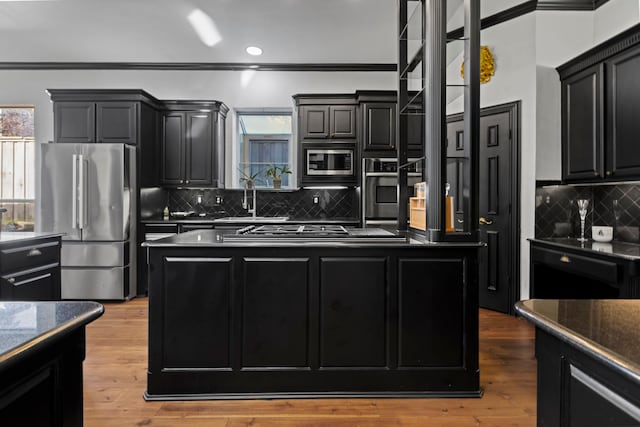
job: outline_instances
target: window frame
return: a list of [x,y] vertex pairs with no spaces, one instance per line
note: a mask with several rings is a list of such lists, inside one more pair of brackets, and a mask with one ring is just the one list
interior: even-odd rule
[[[258,115],[263,116],[286,115],[291,117],[291,134],[251,134],[253,139],[263,141],[271,140],[280,141],[284,140],[284,135],[289,135],[288,164],[293,173],[289,177],[289,185],[282,189],[292,190],[297,188],[297,149],[295,129],[297,128],[296,123],[296,117],[293,108],[275,108],[237,108],[233,110],[233,132],[230,164],[227,162],[227,166],[231,171],[230,185],[226,188],[235,189],[241,189],[244,187],[238,186],[240,175],[238,168],[240,164],[244,159],[244,153],[240,153],[240,117],[244,115]],[[257,189],[269,189],[269,185],[258,185]]]

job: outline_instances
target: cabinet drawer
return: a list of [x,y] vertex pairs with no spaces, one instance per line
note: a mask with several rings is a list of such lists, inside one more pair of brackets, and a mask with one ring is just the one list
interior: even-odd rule
[[161,234],[170,233],[174,233],[174,234],[178,233],[178,223],[159,223],[157,224],[144,224],[144,230],[145,234],[154,233],[163,233]]
[[11,246],[0,249],[0,272],[4,273],[31,268],[47,264],[55,263],[59,263],[60,255],[60,246],[59,241],[40,241],[40,242],[22,246]]
[[612,261],[607,261],[586,256],[578,255],[572,253],[547,249],[532,248],[532,261],[545,264],[561,270],[581,275],[590,277],[613,284],[617,284],[619,279],[619,268],[618,264]]
[[59,264],[54,263],[40,267],[2,276],[1,292],[2,300],[60,300]]

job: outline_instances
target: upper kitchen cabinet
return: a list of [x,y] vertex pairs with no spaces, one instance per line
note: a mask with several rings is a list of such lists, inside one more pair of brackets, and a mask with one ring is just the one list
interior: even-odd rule
[[225,104],[215,101],[190,102],[172,101],[165,101],[165,110],[162,115],[161,172],[161,185],[173,186],[220,187],[224,187],[224,132],[226,116],[228,109]]
[[[362,143],[363,157],[377,157],[382,156],[395,157],[396,145],[397,95],[395,91],[357,91],[357,97],[360,104],[362,119]],[[423,130],[422,116],[413,115],[408,117],[407,147],[410,157],[419,157],[422,150]]]
[[562,136],[563,176],[565,180],[572,180],[604,178],[604,171],[603,134],[604,130],[602,101],[603,77],[603,64],[597,64],[563,80],[562,85]]
[[640,109],[640,24],[588,51],[558,68],[562,84],[562,128],[563,182],[588,182],[633,180],[640,179],[640,147],[636,140],[640,130],[640,121],[637,113]]
[[157,115],[160,106],[159,101],[149,94],[141,90],[67,89],[48,89],[53,104],[54,120],[54,143],[123,143],[137,146],[138,167],[140,186],[156,186],[158,181],[157,152],[156,142],[158,133]]
[[301,141],[320,142],[324,140],[353,142],[358,136],[357,106],[353,95],[307,94],[303,95],[294,95],[298,113],[299,138]]

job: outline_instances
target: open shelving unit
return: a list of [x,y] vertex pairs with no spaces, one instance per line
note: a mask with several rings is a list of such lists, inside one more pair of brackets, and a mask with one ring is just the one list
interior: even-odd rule
[[[405,168],[399,167],[399,205],[398,228],[416,231],[430,241],[478,241],[478,135],[480,111],[479,103],[480,85],[479,77],[480,21],[479,2],[472,0],[464,0],[464,37],[447,40],[446,30],[447,0],[400,0],[398,14],[398,131],[397,153],[399,165],[408,165],[407,150],[407,140],[410,116],[420,115],[424,125],[424,143],[425,163],[423,177],[427,184],[424,198],[420,200],[410,193],[414,190],[407,187],[407,173]],[[464,129],[454,157],[449,154],[447,136],[446,109],[447,95],[455,97],[458,91],[464,98]],[[465,74],[463,83],[446,81],[447,47],[463,42]],[[452,214],[446,210],[453,203],[447,203],[445,188],[448,182],[460,199],[454,204],[459,215],[453,228],[446,220]],[[407,224],[406,218],[411,212],[411,223]],[[423,220],[416,219],[421,211],[424,216]],[[416,210],[418,203],[423,210]],[[410,224],[419,224],[416,228]]]

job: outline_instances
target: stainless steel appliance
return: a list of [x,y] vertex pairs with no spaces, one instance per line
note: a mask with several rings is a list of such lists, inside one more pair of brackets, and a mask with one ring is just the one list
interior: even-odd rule
[[306,150],[306,175],[311,176],[349,176],[354,175],[354,165],[355,149],[351,148],[310,148]]
[[[364,158],[363,163],[363,180],[362,199],[363,225],[392,225],[397,222],[398,210],[398,161],[394,158]],[[414,184],[422,180],[422,163],[417,159],[409,159],[408,167],[408,184],[410,194]]]
[[136,192],[135,148],[124,144],[89,143],[85,144],[51,143],[38,145],[41,182],[37,203],[37,230],[45,232],[60,232],[66,234],[62,237],[61,260],[61,295],[63,299],[91,299],[126,300],[136,295]]
[[275,243],[292,242],[303,244],[310,242],[324,242],[330,244],[336,244],[340,242],[360,243],[383,242],[389,243],[394,242],[406,242],[405,236],[396,234],[379,228],[348,228],[340,225],[324,224],[269,224],[257,226],[253,225],[238,230],[235,234],[224,236],[223,240],[227,242],[239,241],[244,242],[271,242]]

